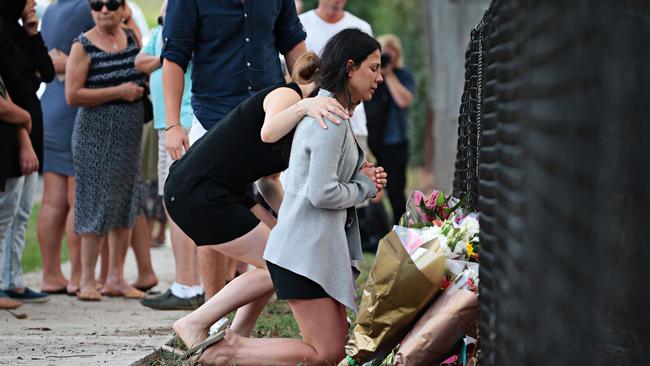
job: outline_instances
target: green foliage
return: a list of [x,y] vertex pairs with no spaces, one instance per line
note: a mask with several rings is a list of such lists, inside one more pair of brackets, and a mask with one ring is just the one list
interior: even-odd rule
[[[397,35],[401,39],[404,52],[404,65],[413,72],[417,83],[417,88],[414,101],[411,107],[409,122],[410,126],[410,156],[412,165],[418,165],[422,163],[422,156],[427,118],[428,100],[428,82],[426,52],[426,43],[422,0],[377,0],[373,1],[347,0],[346,10],[370,23],[375,36],[390,33]],[[318,0],[303,0],[305,11],[317,8]]]

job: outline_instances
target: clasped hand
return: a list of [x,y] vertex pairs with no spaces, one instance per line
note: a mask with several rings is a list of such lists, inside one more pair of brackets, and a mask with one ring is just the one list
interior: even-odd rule
[[365,162],[360,169],[361,173],[369,177],[377,189],[377,193],[381,192],[385,187],[387,183],[387,173],[382,166],[377,166],[373,163]]

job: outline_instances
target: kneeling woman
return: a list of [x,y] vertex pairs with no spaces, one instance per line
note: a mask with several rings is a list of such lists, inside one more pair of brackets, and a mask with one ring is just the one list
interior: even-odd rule
[[[356,309],[352,262],[363,258],[354,206],[375,195],[378,190],[375,169],[365,163],[363,152],[356,141],[348,121],[325,132],[306,118],[296,129],[284,186],[285,194],[279,213],[278,223],[271,233],[264,255],[279,299],[288,299],[304,340],[245,338],[228,330],[225,339],[206,350],[200,359],[207,364],[240,365],[330,365],[338,363],[345,355],[345,345],[348,328],[344,308]],[[347,29],[334,36],[325,46],[320,65],[320,96],[334,96],[348,111],[361,101],[370,101],[377,86],[382,80],[380,69],[380,46],[373,38],[356,29]]]
[[[258,179],[278,173],[287,168],[294,127],[306,115],[319,119],[324,126],[323,117],[339,121],[335,115],[348,119],[348,112],[333,98],[320,96],[302,99],[302,95],[308,95],[315,87],[314,83],[299,85],[293,83],[265,89],[243,102],[191,147],[181,159],[172,165],[165,185],[164,200],[170,216],[195,243],[221,252],[226,255],[258,267],[236,278],[197,310],[176,322],[174,328],[187,347],[200,345],[207,335],[207,329],[218,319],[241,306],[247,305],[235,317],[232,329],[242,335],[249,335],[259,313],[273,292],[273,285],[262,256],[263,250],[275,220],[261,205],[256,205],[246,194],[247,187]],[[266,200],[277,212],[282,198],[282,189],[278,179],[264,179],[260,189]],[[294,65],[296,78],[309,80],[316,70],[318,57],[314,54],[305,54]],[[333,130],[344,127],[336,126]]]

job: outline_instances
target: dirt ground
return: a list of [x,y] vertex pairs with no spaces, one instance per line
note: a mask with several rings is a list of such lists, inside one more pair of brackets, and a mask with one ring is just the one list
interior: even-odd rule
[[[170,340],[173,334],[171,326],[173,321],[184,315],[185,311],[157,311],[141,306],[137,300],[104,297],[101,302],[92,303],[79,301],[74,297],[63,295],[56,295],[46,304],[25,304],[12,312],[28,314],[26,319],[18,319],[6,310],[0,311],[0,365],[130,365],[142,359]],[[173,281],[174,269],[171,248],[168,242],[164,247],[152,249],[152,260],[160,284],[154,290],[165,291]],[[41,272],[32,272],[24,275],[26,285],[34,289],[40,289]],[[136,278],[136,265],[130,250],[125,267],[127,280],[131,282]],[[63,267],[64,273],[69,274],[69,266],[67,262]]]

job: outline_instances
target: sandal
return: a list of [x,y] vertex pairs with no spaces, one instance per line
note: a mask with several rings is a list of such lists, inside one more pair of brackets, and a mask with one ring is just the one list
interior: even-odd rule
[[131,287],[130,289],[125,292],[117,290],[109,290],[105,288],[100,293],[109,297],[123,297],[127,299],[143,299],[146,295],[145,293],[135,288]]
[[102,294],[97,291],[82,291],[80,290],[76,292],[76,297],[81,301],[101,301],[101,295]]
[[207,338],[189,348],[187,352],[183,355],[182,359],[188,359],[193,356],[197,356],[196,359],[198,359],[206,348],[218,342],[224,338],[226,333],[225,328],[216,333],[207,337]]
[[225,330],[228,329],[231,323],[230,319],[223,317],[213,324],[210,328],[208,332],[208,337],[202,341],[194,345],[188,349],[183,358],[185,359],[189,357],[198,350],[202,348],[199,354],[203,352],[203,348],[204,349],[222,339],[225,335]]

